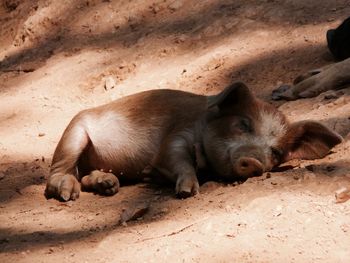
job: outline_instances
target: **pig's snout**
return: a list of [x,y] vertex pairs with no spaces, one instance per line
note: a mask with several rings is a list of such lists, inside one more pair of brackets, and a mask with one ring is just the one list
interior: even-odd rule
[[250,157],[242,157],[237,160],[237,161],[235,169],[237,174],[242,177],[253,177],[260,176],[262,175],[264,171],[264,167],[262,163],[258,160],[254,158]]

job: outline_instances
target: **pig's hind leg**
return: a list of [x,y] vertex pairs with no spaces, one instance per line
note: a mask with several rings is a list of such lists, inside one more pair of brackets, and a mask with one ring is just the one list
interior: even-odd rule
[[325,91],[333,89],[338,89],[350,83],[350,58],[341,62],[336,63],[325,67],[321,69],[310,71],[296,78],[293,85],[283,85],[279,87],[272,92],[272,99],[277,100],[283,99],[288,100],[294,100],[300,98],[308,98],[316,96]]
[[81,155],[88,146],[90,141],[86,127],[86,117],[82,113],[75,116],[64,132],[56,148],[53,158],[50,172],[45,191],[45,195],[48,199],[53,197],[65,201],[78,199],[80,190],[80,184],[77,179],[78,173],[77,164]]
[[301,93],[310,89],[313,89],[316,84],[316,77],[312,77],[319,74],[325,70],[328,66],[327,67],[319,69],[310,70],[305,73],[300,75],[294,79],[293,84],[294,85],[284,84],[272,91],[272,99],[275,100],[285,99],[286,100],[293,100],[298,98]]
[[90,191],[99,193],[99,194],[108,196],[113,195],[119,191],[119,186],[120,186],[118,178],[112,173],[97,170],[93,170],[89,175],[84,176],[81,180],[82,190],[85,191]]

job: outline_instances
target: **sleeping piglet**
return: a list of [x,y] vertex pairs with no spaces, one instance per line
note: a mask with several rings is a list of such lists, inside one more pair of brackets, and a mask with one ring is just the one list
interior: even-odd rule
[[271,105],[256,98],[253,94],[243,83],[238,82],[229,86],[217,95],[206,96],[175,90],[151,90],[125,97],[102,106],[81,111],[70,122],[58,144],[53,157],[51,169],[45,192],[47,198],[53,197],[64,201],[73,200],[79,197],[80,188],[106,195],[113,195],[119,190],[119,179],[140,180],[149,174],[156,173],[173,182],[176,186],[176,193],[180,198],[198,194],[199,186],[196,174],[197,168],[209,167],[217,175],[233,181],[261,175],[282,163],[294,158],[303,159],[323,158],[331,148],[343,140],[340,136],[317,121],[303,121],[289,124],[285,116]]

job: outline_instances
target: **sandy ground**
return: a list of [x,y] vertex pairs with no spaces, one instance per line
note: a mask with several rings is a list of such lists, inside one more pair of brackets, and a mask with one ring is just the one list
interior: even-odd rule
[[[144,183],[122,187],[120,193],[112,197],[104,197],[83,192],[78,201],[65,203],[45,199],[43,193],[53,151],[66,125],[79,110],[101,104],[143,90],[167,88],[185,90],[201,94],[213,94],[223,89],[227,83],[237,80],[245,81],[259,97],[269,101],[270,92],[278,85],[291,82],[298,74],[333,62],[325,43],[325,31],[339,24],[350,12],[350,3],[346,0],[263,0],[259,1],[245,0],[230,1],[220,0],[197,1],[173,0],[114,1],[102,0],[66,0],[62,1],[42,0],[2,0],[0,9],[0,262],[346,262],[350,262],[350,201],[336,204],[334,194],[337,189],[350,185],[350,143],[347,136],[350,130],[350,91],[344,90],[327,97],[323,94],[316,98],[276,104],[291,120],[313,119],[319,120],[344,136],[345,140],[324,159],[313,161],[295,161],[290,169],[280,172],[268,173],[239,185],[210,182],[202,185],[200,194],[194,198],[179,200],[174,197],[173,189]],[[136,220],[120,225],[120,219],[134,212],[141,214]]]

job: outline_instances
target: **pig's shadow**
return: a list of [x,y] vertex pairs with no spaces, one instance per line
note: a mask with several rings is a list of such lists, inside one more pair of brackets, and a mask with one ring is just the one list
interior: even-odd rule
[[[136,217],[129,222],[130,225],[137,224],[147,224],[158,220],[162,220],[169,212],[167,208],[171,202],[171,207],[178,207],[178,210],[185,205],[193,206],[193,202],[199,202],[200,200],[193,199],[187,201],[175,199],[174,186],[169,184],[140,183],[135,185],[127,185],[122,187],[120,193],[112,197],[105,198],[88,194],[81,197],[83,202],[75,201],[72,208],[66,208],[71,213],[77,213],[82,211],[88,202],[92,204],[87,208],[92,211],[99,211],[100,206],[112,207],[114,211],[111,218],[105,218],[105,223],[98,226],[98,228],[81,229],[65,232],[51,231],[41,231],[33,229],[28,231],[14,230],[10,228],[0,228],[0,251],[4,252],[34,250],[45,247],[58,246],[63,243],[65,244],[74,242],[83,239],[89,240],[92,238],[102,239],[112,231],[119,231],[123,229],[118,219],[122,214],[124,209],[139,209],[148,208],[138,216],[144,218],[140,222]],[[295,169],[295,167],[286,165],[280,167],[277,171],[273,171],[267,176],[266,172],[262,177],[256,177],[251,181],[265,181],[267,185],[271,179],[280,180],[283,183],[275,185],[275,189],[281,188],[294,181],[293,176],[294,170],[301,174],[311,170],[319,177],[324,179],[338,177],[343,178],[345,174],[350,172],[350,163],[346,161],[339,161],[334,163],[325,163],[314,165],[311,167]],[[219,179],[213,173],[203,172],[199,173],[200,184],[202,185],[208,182],[215,181],[219,186],[224,186],[228,183],[235,185],[236,182]],[[36,200],[40,208],[40,201],[46,207],[49,212],[51,207],[65,207],[65,203],[60,203],[55,200]],[[256,187],[257,195],[262,195],[266,193],[264,184],[254,183],[254,188]],[[225,187],[226,191],[235,191],[235,187]],[[206,191],[201,195],[210,195],[211,191]],[[38,187],[44,190],[44,185],[38,183]],[[7,203],[17,198],[11,197]],[[18,168],[15,172],[20,172]],[[86,217],[89,211],[86,211]]]

